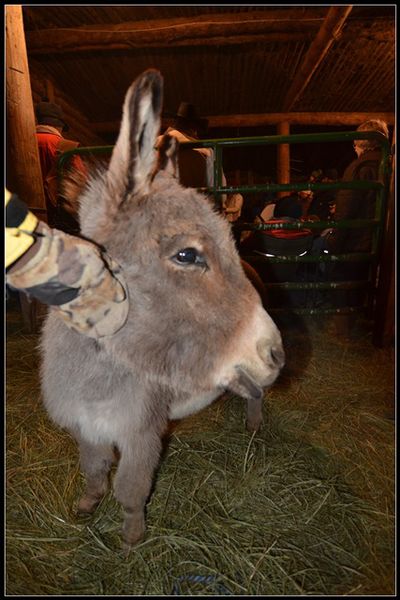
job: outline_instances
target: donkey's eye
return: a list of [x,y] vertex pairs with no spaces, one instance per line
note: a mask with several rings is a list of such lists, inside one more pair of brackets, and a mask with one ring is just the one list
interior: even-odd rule
[[200,252],[194,248],[187,248],[180,250],[177,254],[172,257],[172,260],[176,263],[183,266],[188,265],[192,265],[207,266],[204,258]]

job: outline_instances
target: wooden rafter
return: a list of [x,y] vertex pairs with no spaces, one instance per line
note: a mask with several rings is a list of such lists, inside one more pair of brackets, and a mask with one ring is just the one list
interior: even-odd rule
[[[208,123],[210,128],[224,128],[259,127],[272,125],[276,125],[283,122],[288,122],[292,125],[339,126],[356,126],[364,122],[369,119],[379,119],[383,120],[390,125],[394,124],[394,113],[358,112],[351,113],[345,112],[336,112],[331,113],[321,112],[290,112],[288,113],[248,114],[236,115],[230,115],[208,116]],[[109,121],[111,122],[94,123],[90,123],[90,128],[95,132],[100,133],[114,133],[118,131],[120,126],[120,121]],[[173,124],[173,120],[166,118],[162,120],[163,129]]]
[[334,6],[329,8],[327,15],[315,39],[308,50],[300,67],[286,95],[283,105],[283,110],[288,112],[294,106],[332,45],[339,35],[347,18],[353,7],[351,6]]
[[[191,18],[185,17],[144,21],[89,25],[75,27],[43,29],[26,32],[27,47],[30,55],[80,52],[138,48],[213,45],[228,46],[226,45],[266,42],[313,41],[324,19],[327,8],[293,8],[289,13],[283,10],[259,11],[244,14],[233,13],[200,15]],[[372,31],[357,21],[349,25],[349,31],[344,35],[350,39],[354,36],[385,40],[388,33],[387,28]],[[349,7],[332,7],[333,11],[342,10]]]
[[68,52],[78,52],[90,50],[128,49],[138,47],[153,47],[226,44],[253,42],[270,37],[271,41],[312,39],[323,17],[323,9],[306,12],[302,9],[294,9],[290,15],[285,11],[279,10],[269,14],[262,11],[255,11],[245,15],[235,13],[198,15],[194,18],[185,17],[121,23],[88,25],[76,28],[65,28],[47,29],[26,32],[27,45],[30,55],[47,53]]
[[386,112],[290,112],[282,112],[280,113],[252,114],[234,115],[208,116],[209,127],[257,127],[270,125],[274,125],[284,122],[288,122],[292,125],[306,125],[349,126],[358,125],[371,118],[381,119],[385,121],[390,125],[394,124],[394,114]]

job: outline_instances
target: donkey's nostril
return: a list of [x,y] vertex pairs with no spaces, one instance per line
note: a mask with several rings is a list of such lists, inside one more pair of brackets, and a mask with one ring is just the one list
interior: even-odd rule
[[285,362],[285,354],[282,346],[280,342],[276,341],[272,345],[271,340],[261,340],[257,345],[257,350],[260,357],[266,365],[266,366],[279,369],[282,368]]
[[284,365],[285,361],[285,355],[284,350],[280,347],[273,347],[275,348],[271,348],[271,353],[270,351],[271,357],[273,362],[276,367],[280,368]]

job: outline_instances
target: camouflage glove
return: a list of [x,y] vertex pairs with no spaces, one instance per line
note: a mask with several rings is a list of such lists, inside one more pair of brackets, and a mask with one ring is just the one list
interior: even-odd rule
[[126,321],[128,310],[128,297],[120,267],[109,257],[101,254],[97,246],[87,241],[49,227],[41,221],[33,232],[22,232],[32,236],[36,242],[29,249],[7,272],[6,281],[10,286],[26,293],[51,306],[69,327],[92,338],[98,338],[113,334],[121,328]]

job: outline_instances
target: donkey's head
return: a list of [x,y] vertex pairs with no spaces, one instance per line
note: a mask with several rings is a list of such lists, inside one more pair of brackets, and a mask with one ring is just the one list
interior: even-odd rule
[[92,181],[81,199],[80,215],[83,234],[102,244],[122,268],[128,285],[130,305],[128,320],[122,329],[105,343],[118,359],[131,366],[145,383],[156,382],[178,393],[203,394],[217,390],[230,389],[247,398],[259,398],[263,387],[273,384],[284,362],[280,333],[262,306],[259,296],[245,275],[227,221],[215,212],[207,198],[194,190],[180,186],[176,172],[177,143],[175,139],[165,136],[156,153],[155,144],[160,125],[163,79],[157,70],[148,70],[136,79],[126,94],[120,133],[107,171]]

